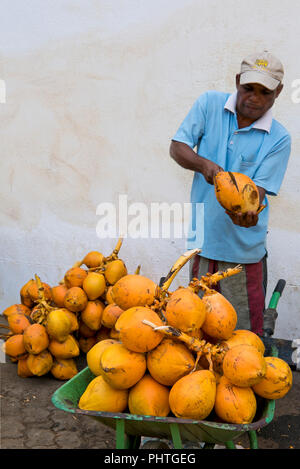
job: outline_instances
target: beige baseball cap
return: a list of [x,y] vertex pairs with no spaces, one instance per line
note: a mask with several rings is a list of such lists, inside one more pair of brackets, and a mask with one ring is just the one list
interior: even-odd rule
[[240,77],[240,84],[257,83],[262,85],[271,90],[274,90],[282,81],[284,75],[284,71],[282,63],[273,55],[267,51],[263,51],[263,52],[250,55],[243,60],[241,64]]

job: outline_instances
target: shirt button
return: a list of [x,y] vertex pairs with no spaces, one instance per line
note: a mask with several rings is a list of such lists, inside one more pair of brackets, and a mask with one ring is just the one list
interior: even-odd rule
[[236,135],[239,133],[236,131],[233,133]]
[[230,141],[231,146],[234,142],[232,141]]

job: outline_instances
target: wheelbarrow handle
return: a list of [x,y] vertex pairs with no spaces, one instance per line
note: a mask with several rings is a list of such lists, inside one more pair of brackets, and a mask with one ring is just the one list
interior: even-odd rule
[[285,279],[280,279],[277,283],[275,287],[269,303],[268,308],[264,311],[264,315],[263,336],[265,337],[269,337],[273,335],[275,328],[275,323],[278,316],[276,309],[279,300],[285,287],[286,283]]
[[275,287],[272,295],[270,300],[268,308],[271,309],[276,309],[278,302],[281,296],[286,284],[286,282],[284,279],[280,279],[277,283]]

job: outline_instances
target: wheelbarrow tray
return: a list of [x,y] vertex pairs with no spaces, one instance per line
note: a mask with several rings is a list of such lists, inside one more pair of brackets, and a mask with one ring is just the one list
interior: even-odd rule
[[[175,441],[175,448],[181,448],[181,442],[204,442],[210,444],[222,444],[231,442],[248,431],[251,444],[251,439],[256,439],[256,430],[265,426],[271,422],[273,418],[275,409],[275,400],[257,399],[258,403],[256,415],[253,422],[249,424],[235,424],[221,423],[216,421],[185,419],[170,416],[168,417],[159,417],[140,415],[136,415],[128,413],[115,413],[83,410],[78,408],[78,403],[81,396],[90,382],[96,377],[87,367],[56,390],[52,397],[52,403],[59,409],[75,414],[80,414],[88,416],[117,431],[117,447],[122,448],[134,447],[134,439],[142,436],[151,437],[162,439],[173,439],[173,444]],[[131,444],[126,440],[131,440]],[[231,447],[229,443],[226,447]],[[253,445],[256,447],[255,440]],[[124,441],[120,441],[123,437]]]

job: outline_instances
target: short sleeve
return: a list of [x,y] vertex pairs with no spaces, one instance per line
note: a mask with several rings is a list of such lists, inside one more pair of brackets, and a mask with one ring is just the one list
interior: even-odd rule
[[191,109],[181,124],[179,128],[174,136],[172,140],[184,143],[191,147],[192,149],[199,144],[199,141],[204,133],[205,129],[206,118],[207,112],[207,94],[203,93],[197,100],[193,105]]
[[279,140],[269,153],[265,157],[255,173],[253,179],[255,184],[265,189],[267,194],[272,195],[277,195],[281,186],[287,167],[291,149],[291,139],[289,133]]

